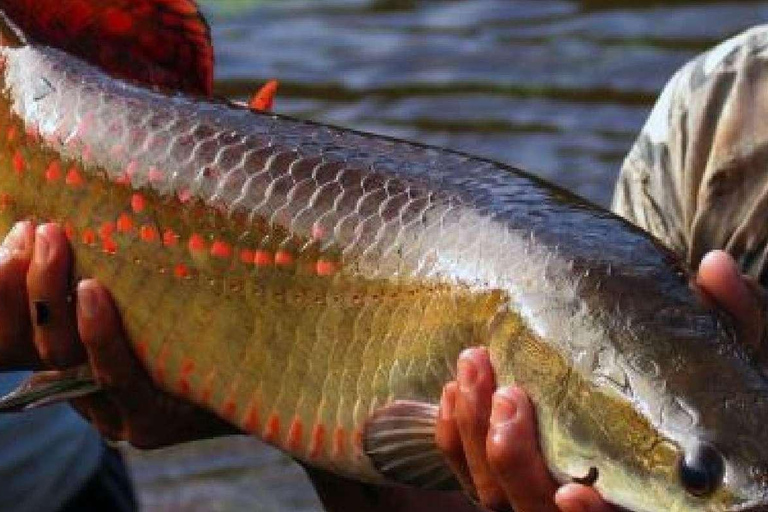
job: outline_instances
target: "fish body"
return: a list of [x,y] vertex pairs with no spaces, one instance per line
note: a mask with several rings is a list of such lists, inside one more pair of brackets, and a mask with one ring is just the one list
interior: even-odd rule
[[[674,256],[645,233],[612,214],[507,165],[456,152],[250,110],[230,103],[158,90],[114,78],[64,51],[27,41],[8,21],[0,29],[2,62],[0,106],[0,226],[4,232],[19,218],[61,222],[72,242],[78,275],[98,278],[114,295],[134,349],[159,387],[198,404],[307,463],[365,481],[446,488],[454,483],[431,438],[441,386],[453,377],[458,352],[470,346],[488,346],[500,383],[523,385],[536,404],[543,455],[554,475],[563,482],[597,470],[596,488],[610,501],[639,511],[750,511],[767,500],[768,434],[761,425],[768,416],[768,384],[721,317],[703,305]],[[702,492],[682,473],[694,467],[716,482]]]

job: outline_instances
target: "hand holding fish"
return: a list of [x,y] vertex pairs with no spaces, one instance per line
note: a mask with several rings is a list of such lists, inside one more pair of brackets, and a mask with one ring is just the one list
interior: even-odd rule
[[[468,349],[461,354],[458,365],[458,379],[449,383],[444,387],[437,433],[438,443],[466,489],[477,495],[483,505],[493,510],[505,510],[511,506],[517,511],[606,512],[615,509],[602,500],[591,487],[576,483],[559,486],[547,470],[538,447],[533,406],[523,390],[515,387],[496,388],[494,372],[486,349]],[[744,339],[758,349],[764,334],[764,290],[748,277],[742,275],[732,257],[727,252],[716,250],[707,254],[701,262],[695,282],[713,302],[733,315]]]
[[458,379],[444,386],[437,432],[438,444],[450,462],[452,468],[467,491],[475,495],[484,506],[492,510],[507,510],[511,507],[516,511],[564,512],[609,511],[614,509],[600,499],[599,494],[586,485],[569,484],[561,488],[550,475],[538,446],[535,412],[532,404],[523,390],[517,387],[497,387],[489,355],[485,348],[466,349],[461,355],[458,364]]
[[[71,252],[65,234],[55,225],[34,226],[29,222],[22,222],[7,236],[0,250],[0,368],[41,367],[63,368],[88,359],[98,382],[110,391],[77,399],[73,405],[107,437],[126,440],[137,446],[154,447],[234,432],[232,428],[214,415],[160,391],[152,383],[128,347],[118,313],[107,290],[91,279],[78,283],[75,302],[70,295]],[[495,378],[486,349],[468,349],[460,355],[458,379],[445,385],[437,434],[438,443],[466,488],[476,493],[482,504],[495,510],[538,511],[612,511],[589,486],[573,483],[561,487],[550,477],[537,446],[534,409],[522,389],[506,387],[496,389]],[[755,343],[762,338],[761,306],[757,288],[741,277],[732,258],[722,251],[712,251],[701,263],[696,283],[720,306],[733,314],[739,326]],[[393,502],[402,505],[419,503],[418,490],[381,490],[394,495],[385,501],[391,511]],[[325,504],[342,508],[349,495],[338,493]],[[323,473],[319,486],[338,487],[338,478]],[[446,503],[457,511],[463,506],[459,500],[448,498]]]
[[108,292],[93,280],[82,281],[77,285],[76,302],[72,300],[70,281],[72,258],[69,244],[62,230],[56,225],[40,225],[36,230],[31,222],[20,222],[4,241],[0,253],[0,369],[37,368],[64,368],[85,362],[87,357],[99,383],[109,388],[110,392],[74,400],[73,405],[105,436],[112,439],[126,440],[136,446],[150,448],[235,432],[234,428],[214,415],[156,389],[126,344],[119,315]]

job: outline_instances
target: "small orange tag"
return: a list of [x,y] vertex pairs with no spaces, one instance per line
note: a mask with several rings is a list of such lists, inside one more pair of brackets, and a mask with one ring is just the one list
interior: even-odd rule
[[257,91],[252,97],[249,102],[249,106],[252,110],[259,111],[264,111],[271,110],[274,103],[274,100],[279,84],[278,80],[270,80]]

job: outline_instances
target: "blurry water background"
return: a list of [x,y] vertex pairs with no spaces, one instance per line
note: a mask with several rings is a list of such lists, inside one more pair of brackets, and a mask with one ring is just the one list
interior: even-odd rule
[[[585,1],[553,0],[201,0],[211,25],[216,49],[217,94],[244,100],[269,78],[282,82],[274,110],[290,115],[452,148],[489,157],[529,170],[605,206],[609,205],[613,182],[624,158],[663,84],[678,67],[698,53],[745,28],[768,21],[768,1],[692,2],[599,0]],[[191,444],[154,452],[128,452],[145,511],[183,511],[317,510],[321,509],[300,468],[280,454],[249,438],[231,438]]]

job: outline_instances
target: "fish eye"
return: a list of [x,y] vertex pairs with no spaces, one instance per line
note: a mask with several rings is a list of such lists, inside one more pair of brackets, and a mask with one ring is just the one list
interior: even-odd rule
[[725,471],[723,458],[717,450],[708,444],[700,444],[688,452],[680,462],[679,473],[682,484],[689,493],[697,497],[705,496],[715,491],[722,483]]

